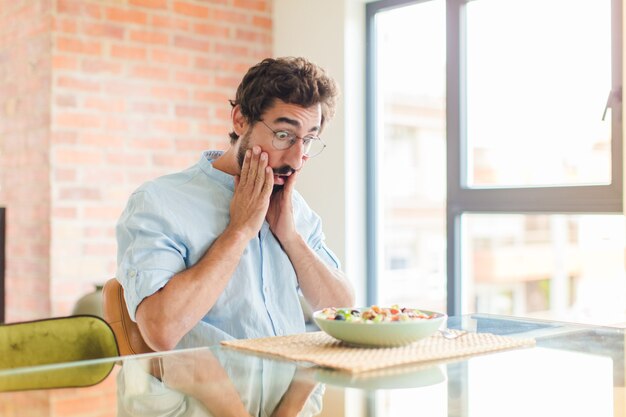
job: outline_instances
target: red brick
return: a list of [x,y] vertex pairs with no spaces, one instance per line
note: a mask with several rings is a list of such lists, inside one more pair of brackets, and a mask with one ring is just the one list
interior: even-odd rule
[[202,91],[198,90],[194,91],[193,98],[194,101],[209,103],[215,103],[221,105],[229,105],[228,101],[230,98],[227,94],[218,92],[208,91]]
[[[118,167],[111,167],[107,166],[105,167],[90,167],[90,169],[82,173],[81,179],[86,183],[102,183],[104,179],[107,184],[123,184],[125,180],[125,170],[121,169]],[[124,200],[120,200],[120,202],[125,200],[128,197],[129,193],[126,193]]]
[[78,26],[76,19],[69,19],[65,18],[55,17],[53,20],[53,27],[56,31],[65,33],[70,34],[76,34]]
[[190,25],[188,21],[184,19],[167,16],[153,15],[155,16],[151,16],[151,24],[158,27],[160,29],[171,29],[183,31],[187,31]]
[[141,102],[132,104],[132,113],[140,112],[138,113],[159,114],[167,114],[169,111],[169,105],[166,103],[144,102]]
[[270,11],[270,5],[268,1],[262,0],[234,0],[232,6],[242,8],[246,10],[253,10],[262,12],[266,11]]
[[54,218],[59,219],[77,219],[77,209],[74,207],[54,207],[52,210],[51,214]]
[[96,110],[104,112],[124,112],[126,108],[125,105],[125,101],[122,99],[106,98],[93,97],[89,97],[84,100],[84,108],[89,109]]
[[59,113],[55,116],[54,121],[55,126],[63,128],[78,128],[82,129],[91,128],[100,128],[102,124],[100,116],[92,114],[74,113],[66,112],[62,112],[64,113]]
[[62,187],[59,191],[59,198],[62,200],[99,200],[101,196],[100,192],[97,188],[81,187]]
[[87,41],[74,38],[64,37],[56,37],[56,46],[58,51],[76,53],[86,55],[102,55],[102,44],[97,41]]
[[175,65],[179,66],[188,67],[191,60],[190,54],[185,52],[178,52],[167,49],[153,49],[151,52],[151,60],[156,63],[159,63],[168,65]]
[[150,94],[151,88],[150,84],[140,83],[133,80],[113,81],[107,81],[105,88],[106,93],[111,95],[115,95],[122,96],[126,98],[137,96],[146,96]]
[[207,135],[218,136],[222,136],[226,137],[227,134],[232,130],[232,126],[227,123],[221,123],[217,122],[213,122],[199,125],[199,133]]
[[92,74],[95,73],[99,74],[104,73],[114,74],[117,75],[122,74],[124,68],[121,62],[112,62],[108,60],[98,59],[84,59],[82,62],[82,70],[84,73],[88,73]]
[[139,139],[135,139],[130,142],[130,149],[162,151],[167,150],[174,150],[174,145],[173,141],[169,138],[153,138],[145,139],[141,138]]
[[174,37],[174,47],[188,49],[202,52],[206,52],[210,51],[211,47],[211,42],[205,40],[187,36],[178,35]]
[[145,47],[132,46],[128,46],[121,44],[117,44],[115,45],[111,45],[110,53],[112,57],[125,59],[144,60],[147,58],[147,51]]
[[97,255],[110,254],[114,254],[116,250],[116,244],[98,243],[85,243],[83,250],[84,255]]
[[178,105],[175,109],[175,113],[177,117],[187,117],[205,119],[209,118],[209,111],[207,107],[198,106]]
[[53,69],[66,70],[77,70],[79,66],[79,59],[76,57],[64,55],[52,55],[52,65]]
[[218,120],[222,120],[226,121],[231,120],[231,109],[229,108],[217,108],[214,113],[214,115]]
[[119,218],[121,212],[121,208],[116,206],[107,206],[99,205],[94,207],[85,207],[84,212],[84,218],[87,220],[110,220]]
[[236,32],[235,39],[255,43],[270,43],[272,39],[271,33],[267,33],[247,30],[237,29]]
[[207,141],[203,139],[201,140],[195,139],[197,140],[189,140],[178,139],[176,142],[176,151],[190,151],[201,152],[207,149],[209,149],[207,145]]
[[104,126],[106,131],[127,132],[131,129],[131,123],[124,118],[114,117],[109,117],[105,119]]
[[97,22],[95,23],[83,22],[82,27],[82,33],[90,36],[99,37],[111,38],[120,40],[124,39],[125,33],[126,31],[124,27],[120,25],[108,23],[103,23]]
[[233,24],[242,25],[248,25],[251,21],[251,17],[249,13],[241,13],[232,11],[232,9],[216,9],[213,14],[213,18],[217,21],[224,22],[228,22]]
[[205,19],[209,17],[209,8],[204,6],[199,5],[187,2],[179,1],[174,2],[174,11],[177,13],[188,16],[198,18]]
[[216,71],[219,67],[219,62],[213,57],[199,56],[194,59],[194,68],[204,70],[209,70]]
[[223,43],[215,42],[215,53],[219,55],[230,56],[238,56],[236,57],[248,56],[250,55],[250,51],[248,47],[244,46],[233,45],[232,43]]
[[242,78],[238,77],[224,77],[216,76],[214,80],[214,85],[218,87],[223,87],[232,88],[234,91],[239,84]]
[[57,131],[52,132],[50,139],[52,144],[75,144],[77,139],[77,133],[74,131]]
[[148,157],[144,154],[131,154],[124,152],[119,152],[115,153],[109,153],[106,157],[107,164],[117,165],[121,165],[129,167],[138,167],[145,166],[148,162]]
[[151,88],[150,95],[155,98],[171,100],[187,100],[189,96],[189,92],[187,88],[181,87],[173,87],[155,86]]
[[84,132],[78,135],[77,144],[95,147],[102,149],[120,148],[123,147],[125,141],[124,138],[118,135],[113,135],[109,133]]
[[147,23],[147,14],[144,12],[136,10],[131,10],[111,7],[106,9],[106,19],[111,21],[123,23],[134,24],[138,24],[142,25]]
[[191,157],[183,155],[171,154],[165,155],[154,155],[152,159],[155,166],[160,167],[166,167],[172,170],[184,169],[185,168],[196,162],[196,156]]
[[268,17],[258,16],[253,16],[252,19],[252,25],[257,27],[262,28],[269,30],[271,30],[273,27],[272,19]]
[[174,79],[178,82],[192,84],[197,84],[202,85],[209,86],[211,82],[211,76],[204,74],[199,73],[183,72],[177,72]]
[[53,170],[54,174],[54,179],[59,182],[61,183],[66,182],[72,182],[76,180],[77,179],[76,170],[77,169],[69,168],[57,168]]
[[131,72],[131,76],[132,76],[138,79],[150,79],[162,81],[165,81],[169,79],[169,71],[167,68],[163,68],[141,65],[143,66],[135,66]]
[[83,151],[72,149],[55,149],[53,158],[56,163],[62,165],[98,165],[102,163],[103,159],[102,153],[100,150],[94,151]]
[[156,44],[165,45],[169,43],[169,35],[155,31],[134,30],[130,32],[130,40],[135,42],[139,42],[149,44]]
[[159,120],[154,122],[153,122],[152,126],[157,130],[167,133],[174,134],[184,134],[189,133],[190,130],[189,123],[179,120]]
[[62,107],[76,107],[77,105],[77,100],[75,95],[62,95],[60,94],[56,96],[55,101],[56,105]]
[[168,0],[129,0],[129,4],[131,5],[149,8],[156,9],[167,9],[168,5]]
[[88,3],[83,0],[57,0],[57,13],[62,14],[66,14],[71,15],[77,17],[88,17],[94,19],[99,19],[102,17],[101,8],[98,4]]
[[216,25],[218,24],[200,23],[202,24],[197,24],[193,26],[193,32],[197,34],[226,38],[230,37],[231,30],[228,26]]

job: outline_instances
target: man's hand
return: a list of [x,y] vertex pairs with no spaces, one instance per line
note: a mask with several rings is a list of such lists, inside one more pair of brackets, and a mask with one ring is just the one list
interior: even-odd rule
[[272,195],[266,217],[272,232],[283,246],[284,246],[297,235],[297,231],[295,225],[293,212],[292,197],[298,173],[297,170],[286,179],[286,180],[283,188]]
[[250,240],[260,230],[270,203],[270,198],[273,187],[273,171],[268,165],[268,155],[258,146],[254,146],[252,150],[248,149],[246,152],[240,175],[235,177],[235,188],[233,198],[230,205],[230,219],[229,228],[243,232]]

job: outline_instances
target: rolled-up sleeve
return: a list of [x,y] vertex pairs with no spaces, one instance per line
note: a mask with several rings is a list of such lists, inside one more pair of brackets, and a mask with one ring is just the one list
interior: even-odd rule
[[134,193],[130,198],[126,208],[119,219],[116,229],[118,245],[118,261],[117,278],[124,287],[125,298],[131,319],[135,320],[136,308],[143,299],[153,294],[165,285],[173,275],[185,269],[186,249],[180,238],[176,234],[174,224],[175,218],[167,213],[163,203],[157,204],[157,199],[153,192],[148,189],[143,189]]

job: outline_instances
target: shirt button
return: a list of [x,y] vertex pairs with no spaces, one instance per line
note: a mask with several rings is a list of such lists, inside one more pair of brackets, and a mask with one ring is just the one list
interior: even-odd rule
[[129,277],[131,278],[135,278],[137,274],[136,270],[130,270],[128,274]]
[[264,287],[264,292],[267,293],[269,292],[269,287],[267,286]]

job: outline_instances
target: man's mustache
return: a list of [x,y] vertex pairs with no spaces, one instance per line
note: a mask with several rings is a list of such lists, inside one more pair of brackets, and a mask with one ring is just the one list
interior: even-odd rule
[[273,173],[276,175],[283,175],[292,174],[296,172],[296,170],[289,166],[286,165],[281,167],[273,169]]

